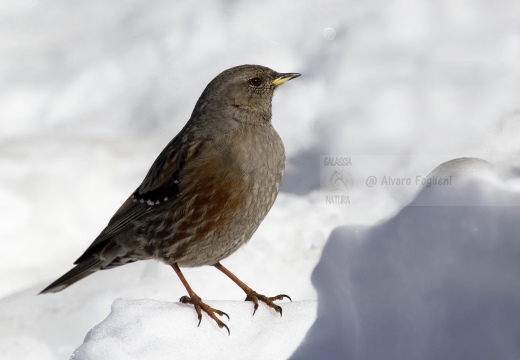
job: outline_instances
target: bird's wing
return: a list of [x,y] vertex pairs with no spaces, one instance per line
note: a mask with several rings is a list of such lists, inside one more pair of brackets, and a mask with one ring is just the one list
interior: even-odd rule
[[123,204],[112,217],[109,223],[106,227],[83,254],[75,263],[76,264],[87,258],[99,249],[104,247],[107,240],[131,227],[133,222],[149,213],[154,211],[166,203],[172,201],[179,193],[179,175],[185,164],[195,157],[201,147],[207,141],[194,141],[188,144],[181,143],[179,134],[168,144],[155,161],[141,184],[135,191]]

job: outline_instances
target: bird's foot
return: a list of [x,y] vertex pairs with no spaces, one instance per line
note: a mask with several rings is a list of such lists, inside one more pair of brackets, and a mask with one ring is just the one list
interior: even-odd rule
[[194,306],[197,313],[199,322],[198,323],[199,327],[202,319],[202,311],[203,311],[216,322],[219,328],[224,328],[228,331],[228,335],[230,335],[230,331],[227,325],[219,319],[216,315],[222,316],[226,316],[230,320],[229,316],[224,312],[220,310],[212,308],[201,300],[201,298],[194,294],[193,296],[184,296],[180,298],[179,302],[186,304],[191,304]]
[[258,293],[250,289],[247,294],[245,301],[252,301],[254,305],[254,310],[253,315],[255,314],[259,306],[259,300],[263,302],[268,306],[273,309],[282,316],[282,307],[274,303],[274,301],[281,300],[285,298],[289,299],[292,303],[292,299],[288,295],[282,294],[272,297],[268,297]]

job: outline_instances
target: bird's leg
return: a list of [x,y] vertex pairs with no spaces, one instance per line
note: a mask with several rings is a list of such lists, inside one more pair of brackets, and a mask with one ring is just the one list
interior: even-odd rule
[[191,288],[180,269],[176,263],[171,265],[174,270],[188,292],[189,296],[182,296],[179,301],[186,304],[191,304],[194,306],[197,313],[199,322],[198,325],[199,327],[201,322],[202,316],[202,311],[206,312],[217,324],[221,328],[225,328],[230,335],[230,331],[227,325],[220,320],[215,314],[222,316],[226,316],[229,321],[229,316],[225,312],[215,309],[204,303],[201,299]]
[[267,305],[272,308],[282,316],[282,308],[273,302],[277,300],[282,300],[286,298],[292,301],[288,295],[282,294],[273,297],[269,297],[259,294],[253,290],[249,287],[226,268],[218,262],[214,266],[221,271],[237,284],[246,294],[246,297],[245,301],[252,301],[254,304],[254,310],[253,315],[254,315],[259,306],[258,303],[259,300],[263,302]]

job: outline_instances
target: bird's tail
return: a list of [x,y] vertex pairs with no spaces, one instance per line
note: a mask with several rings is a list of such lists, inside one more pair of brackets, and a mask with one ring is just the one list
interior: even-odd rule
[[66,288],[76,282],[101,269],[102,261],[97,256],[92,256],[79,263],[72,269],[51,284],[38,294],[53,293],[58,292]]

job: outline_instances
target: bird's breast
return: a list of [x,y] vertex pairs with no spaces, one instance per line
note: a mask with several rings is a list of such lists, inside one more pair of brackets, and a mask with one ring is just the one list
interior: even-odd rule
[[238,133],[226,135],[207,144],[194,159],[184,166],[180,179],[180,193],[176,200],[176,204],[167,216],[153,220],[148,226],[155,234],[149,237],[167,239],[168,246],[164,246],[165,242],[150,242],[153,256],[169,263],[177,262],[182,266],[197,266],[213,264],[228,256],[250,239],[274,203],[278,193],[283,175],[285,159],[284,147],[277,133],[269,126],[263,126],[257,129],[242,128]]

